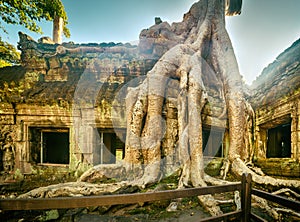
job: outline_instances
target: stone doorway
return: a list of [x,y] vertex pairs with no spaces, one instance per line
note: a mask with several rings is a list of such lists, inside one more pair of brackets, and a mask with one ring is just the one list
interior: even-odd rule
[[274,128],[268,129],[267,152],[267,158],[290,158],[291,156],[291,123],[287,123],[287,124],[280,125]]

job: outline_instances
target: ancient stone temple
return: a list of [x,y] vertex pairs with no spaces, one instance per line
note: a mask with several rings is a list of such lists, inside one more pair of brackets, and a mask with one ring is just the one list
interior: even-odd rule
[[255,146],[254,154],[257,164],[270,174],[273,175],[292,176],[299,177],[300,173],[299,163],[300,159],[300,38],[281,54],[276,59],[276,60],[265,68],[262,73],[251,86],[251,94],[250,101],[255,111]]
[[[7,172],[18,169],[23,173],[29,173],[37,167],[61,167],[74,171],[83,165],[90,165],[114,163],[123,158],[126,134],[126,118],[125,101],[127,90],[139,84],[163,53],[174,44],[171,37],[164,41],[164,38],[152,42],[148,35],[156,35],[157,30],[153,28],[142,32],[139,47],[128,44],[104,43],[100,44],[79,44],[69,43],[57,44],[41,39],[37,42],[21,32],[18,46],[21,51],[22,66],[0,68],[0,135],[1,153],[0,170]],[[250,128],[254,131],[253,145],[249,149],[255,162],[264,169],[269,169],[269,164],[278,164],[281,171],[276,170],[270,173],[288,176],[299,176],[300,146],[300,39],[277,58],[275,62],[269,65],[250,87],[248,99],[255,111],[255,121]],[[204,155],[212,157],[225,157],[227,152],[226,143],[223,138],[227,132],[226,117],[224,110],[225,102],[217,80],[211,74],[202,78],[207,88],[209,102],[203,112]],[[166,126],[169,130],[177,124],[171,120],[173,115],[175,120],[177,113],[176,97],[178,88],[176,81],[170,81],[165,97],[167,101],[162,114],[169,117]],[[164,153],[167,157],[166,162],[170,164],[176,160],[176,154],[169,152],[169,139],[177,136],[175,131],[167,130],[163,140]],[[155,27],[159,26],[162,34],[167,34],[168,25],[159,22]]]
[[[114,98],[121,86],[133,79],[146,74],[149,69],[153,66],[154,60],[140,57],[136,46],[117,44],[101,44],[77,45],[70,43],[61,45],[49,43],[36,42],[27,35],[20,33],[19,48],[22,52],[22,65],[1,69],[0,79],[1,89],[0,95],[1,103],[0,113],[1,121],[0,133],[1,137],[1,170],[8,170],[19,169],[23,172],[30,172],[34,166],[42,165],[47,166],[60,166],[74,169],[83,163],[95,165],[101,163],[115,163],[116,157],[121,159],[123,154],[125,133],[125,113],[117,118],[114,126],[111,116],[111,109]],[[115,103],[113,107],[124,106]],[[105,49],[105,56],[101,57]]]

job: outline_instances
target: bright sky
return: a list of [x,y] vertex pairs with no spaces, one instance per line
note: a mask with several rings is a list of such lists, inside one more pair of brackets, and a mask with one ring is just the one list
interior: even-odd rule
[[[243,0],[242,14],[234,17],[227,17],[227,29],[231,38],[239,65],[241,74],[244,76],[246,83],[250,84],[261,72],[268,64],[274,61],[276,57],[300,37],[300,0]],[[72,41],[76,43],[126,42],[134,41],[138,39],[140,31],[153,25],[155,17],[160,17],[164,21],[168,21],[169,23],[181,21],[184,13],[188,11],[191,5],[198,0],[86,0],[82,1],[66,0],[62,0],[69,19],[69,28],[72,35],[70,39],[64,39],[64,41]],[[28,34],[37,40],[41,36],[26,30],[21,27],[12,26],[8,26],[9,36],[1,34],[3,39],[15,45],[18,40],[17,32],[20,30]],[[43,36],[52,36],[52,23],[48,22],[41,26],[44,32]]]

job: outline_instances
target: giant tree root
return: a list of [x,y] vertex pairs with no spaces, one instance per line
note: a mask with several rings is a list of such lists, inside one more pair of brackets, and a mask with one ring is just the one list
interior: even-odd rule
[[292,196],[299,200],[300,200],[300,194],[299,194],[295,192],[290,189],[286,188],[283,188],[274,192],[271,193],[276,195],[283,194],[284,194],[288,196]]
[[[101,165],[95,166],[86,172],[79,178],[78,182],[74,182],[51,185],[46,187],[41,187],[19,196],[18,198],[42,198],[82,196],[109,194],[117,193],[121,190],[125,190],[129,187],[138,186],[141,188],[145,186],[145,184],[137,184],[140,179],[127,181],[122,181],[114,183],[94,184],[83,181],[95,182],[99,182],[115,178],[123,179],[127,174],[123,165],[117,164],[111,164],[109,165]],[[262,176],[258,175],[247,167],[245,163],[238,158],[232,162],[232,172],[239,176],[246,172],[251,174],[254,182],[258,181],[260,185],[266,185],[275,188],[280,188],[284,186],[292,188],[299,188],[300,181],[292,180],[276,179],[269,176]],[[276,220],[280,219],[280,212],[286,212],[286,209],[276,209],[271,207],[266,200],[252,195],[253,204],[266,211],[269,216]],[[219,209],[219,205],[223,202],[214,199],[212,195],[205,195],[198,197],[204,208],[208,212],[212,215],[218,215],[222,213]],[[220,185],[233,184],[234,182],[218,179],[205,174],[204,177],[204,182],[211,185]],[[234,202],[239,210],[240,206],[240,197],[238,192],[234,192],[234,200],[229,200],[230,202]],[[290,192],[294,197],[299,198],[299,194],[286,188],[280,190],[274,193]],[[178,204],[178,200],[176,203],[172,201],[171,205]],[[299,214],[295,212],[291,212],[296,216]],[[266,178],[264,182],[264,178]]]
[[295,216],[296,218],[297,216],[300,221],[300,213],[294,211],[289,209],[279,208],[275,208],[276,211],[279,212],[285,213],[291,215]]
[[94,184],[83,182],[70,182],[68,183],[64,183],[52,185],[44,187],[40,187],[19,196],[17,197],[20,198],[43,198],[64,197],[83,196],[98,195],[110,193],[113,193],[123,188],[128,187],[128,185],[124,182],[108,184]]
[[275,220],[273,221],[278,221],[279,219],[279,215],[276,210],[269,206],[268,201],[264,199],[256,196],[252,196],[252,206],[256,206],[265,211],[266,211],[267,214]]
[[232,161],[232,164],[231,169],[234,174],[238,176],[240,176],[244,173],[246,173],[251,174],[252,178],[252,181],[257,184],[267,186],[279,188],[288,188],[300,191],[300,182],[299,180],[295,180],[289,179],[288,180],[282,179],[278,179],[268,176],[262,176],[257,174],[248,168],[244,162],[239,158],[236,158],[236,159]]
[[[290,189],[294,189],[295,190],[300,191],[300,182],[299,180],[283,179],[279,179],[275,178],[265,175],[260,175],[248,168],[244,162],[239,158],[236,158],[236,159],[232,161],[232,165],[231,169],[234,174],[238,176],[242,176],[243,173],[247,173],[252,175],[252,180],[255,184],[262,185],[262,186],[270,188],[275,189],[275,188],[280,189],[277,193],[291,191],[291,193],[296,197],[300,197],[298,196],[300,195],[295,192],[290,190]],[[267,214],[273,218],[276,221],[280,220],[280,211],[283,212],[287,212],[287,210],[280,208],[276,209],[269,206],[268,201],[262,198],[252,195],[252,199],[254,200],[254,205],[256,205],[267,212]],[[299,214],[293,211],[293,215],[298,216]]]
[[128,179],[128,175],[126,175],[126,170],[123,164],[102,164],[94,166],[82,174],[78,180],[78,182],[91,182],[89,183],[102,182],[108,180],[106,179],[111,179],[113,178],[118,181],[123,181],[126,179]]

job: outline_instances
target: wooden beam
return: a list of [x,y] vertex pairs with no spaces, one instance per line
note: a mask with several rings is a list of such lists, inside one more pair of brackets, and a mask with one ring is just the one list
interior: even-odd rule
[[252,219],[257,222],[268,222],[268,221],[253,213],[251,213],[251,219]]
[[242,182],[241,201],[241,206],[243,214],[241,221],[245,222],[249,222],[250,221],[251,207],[251,185],[252,179],[251,174],[243,174],[242,177]]
[[236,183],[236,184],[217,186],[202,187],[196,188],[185,189],[164,191],[144,193],[132,194],[113,195],[97,196],[73,197],[47,198],[43,198],[13,199],[0,199],[0,209],[8,211],[9,210],[31,210],[54,209],[61,209],[76,208],[96,206],[127,204],[139,203],[155,201],[160,200],[172,199],[197,196],[216,193],[231,192],[237,190],[241,190],[241,183]]
[[201,219],[200,218],[199,222],[213,222],[226,221],[230,219],[230,220],[233,219],[239,221],[238,219],[240,219],[242,215],[242,211],[240,209],[239,211],[235,211],[233,212],[227,213],[217,216]]
[[252,194],[260,197],[270,201],[274,202],[283,206],[291,209],[297,211],[299,211],[300,207],[300,203],[299,201],[295,201],[278,195],[271,194],[267,192],[255,189],[252,189]]

